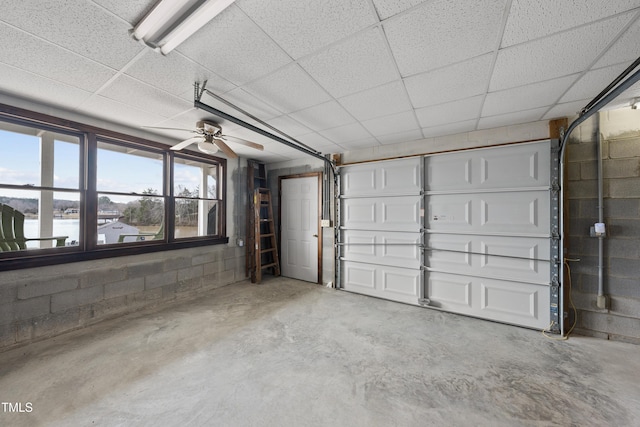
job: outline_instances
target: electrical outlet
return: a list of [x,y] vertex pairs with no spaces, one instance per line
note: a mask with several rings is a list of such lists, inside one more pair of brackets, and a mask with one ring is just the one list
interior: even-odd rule
[[331,220],[329,219],[325,219],[321,220],[321,227],[331,227]]

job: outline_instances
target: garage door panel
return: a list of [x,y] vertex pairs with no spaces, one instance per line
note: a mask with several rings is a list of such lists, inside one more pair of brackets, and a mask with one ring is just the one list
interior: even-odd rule
[[371,163],[371,164],[347,166],[341,169],[342,185],[342,196],[347,197],[370,197],[415,194],[420,194],[421,188],[420,174],[421,170],[419,158],[406,159]]
[[427,198],[427,209],[426,228],[433,232],[475,233],[486,234],[511,234],[515,233],[545,236],[549,235],[549,215],[550,207],[548,191],[524,191],[522,192],[492,193],[444,194],[432,195]]
[[419,269],[421,262],[420,235],[415,233],[388,232],[380,231],[356,230],[344,230],[343,235],[343,246],[342,253],[345,260],[353,261],[366,262],[391,266],[412,268]]
[[429,270],[457,274],[474,275],[484,277],[491,277],[518,282],[529,282],[541,284],[548,284],[550,266],[548,261],[522,259],[505,257],[487,256],[456,252],[434,251],[425,261],[425,265]]
[[516,146],[461,152],[429,157],[425,160],[426,170],[426,191],[446,192],[450,191],[455,192],[488,189],[500,189],[542,187],[548,187],[550,182],[548,171],[550,156],[549,150],[540,150],[538,144]]
[[492,279],[437,272],[427,272],[427,287],[428,296],[431,306],[445,310],[487,319],[541,329],[549,326],[548,318],[541,307],[549,307],[549,286],[523,283],[514,283],[497,279]]
[[356,198],[343,200],[343,214],[342,221],[343,227],[348,229],[377,230],[419,232],[421,227],[421,200],[420,196],[403,196],[401,197],[373,198]]
[[421,285],[422,273],[421,269],[412,269],[362,263],[351,261],[342,261],[342,276],[344,289],[349,291],[391,300],[417,305]]

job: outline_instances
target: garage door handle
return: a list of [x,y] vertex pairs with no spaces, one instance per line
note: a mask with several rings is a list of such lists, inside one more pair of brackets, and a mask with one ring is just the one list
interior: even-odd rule
[[319,235],[315,234],[312,236],[317,238],[318,236]]

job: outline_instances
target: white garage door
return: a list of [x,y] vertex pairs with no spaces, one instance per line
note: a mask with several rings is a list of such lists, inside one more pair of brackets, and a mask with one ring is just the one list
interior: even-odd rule
[[[557,222],[557,209],[551,187],[551,143],[541,142],[474,150],[409,159],[349,166],[341,170],[342,199],[341,270],[342,287],[347,290],[413,304],[420,304],[452,312],[534,328],[548,328],[552,319],[557,323],[557,288],[550,287],[550,277],[558,271],[550,261],[553,245],[550,231]],[[425,171],[423,179],[419,176],[421,169]]]
[[404,160],[379,162],[350,166],[341,169],[341,257],[340,266],[342,286],[345,290],[417,305],[422,289],[421,253],[421,158]]

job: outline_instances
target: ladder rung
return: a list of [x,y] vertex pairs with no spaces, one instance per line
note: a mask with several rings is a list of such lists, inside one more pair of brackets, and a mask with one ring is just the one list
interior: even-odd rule
[[276,266],[278,264],[274,263],[269,263],[271,264],[261,265],[261,267],[262,269]]
[[262,254],[272,252],[276,251],[275,250],[275,248],[271,248],[262,250],[261,251]]
[[261,233],[260,238],[269,237],[275,236],[275,234],[274,233],[271,233],[267,234],[262,234]]
[[267,219],[261,219],[260,222],[272,222],[273,220],[269,218]]

